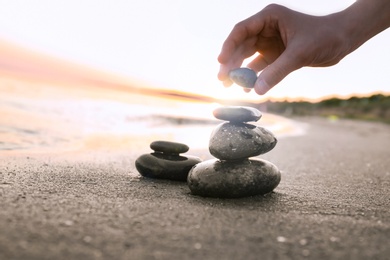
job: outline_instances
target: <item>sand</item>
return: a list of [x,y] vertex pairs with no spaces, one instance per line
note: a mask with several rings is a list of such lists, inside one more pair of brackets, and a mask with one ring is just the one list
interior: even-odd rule
[[[87,154],[75,153],[0,156],[0,259],[389,259],[390,251],[390,126],[385,124],[342,120],[337,121],[315,118],[299,118],[308,125],[307,135],[282,138],[274,150],[262,157],[271,161],[282,170],[282,181],[272,194],[240,199],[214,199],[192,196],[185,183],[141,178],[135,170],[134,161],[145,150],[105,151],[92,151]],[[190,150],[189,154],[200,156],[204,159],[211,158],[206,149]]]

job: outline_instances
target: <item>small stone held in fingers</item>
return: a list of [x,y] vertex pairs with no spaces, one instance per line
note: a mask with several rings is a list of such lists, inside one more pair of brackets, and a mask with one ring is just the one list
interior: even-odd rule
[[245,88],[254,88],[255,83],[257,79],[257,74],[252,69],[246,68],[236,68],[238,69],[231,70],[229,73],[229,78],[236,84]]

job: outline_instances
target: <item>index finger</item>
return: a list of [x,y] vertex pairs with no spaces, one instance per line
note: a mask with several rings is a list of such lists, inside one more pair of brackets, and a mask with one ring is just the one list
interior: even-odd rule
[[264,19],[260,16],[260,12],[240,22],[235,25],[223,44],[221,51],[218,57],[218,61],[222,64],[229,62],[229,61],[234,54],[236,50],[238,50],[240,45],[244,43],[246,39],[250,38],[260,33],[264,26]]

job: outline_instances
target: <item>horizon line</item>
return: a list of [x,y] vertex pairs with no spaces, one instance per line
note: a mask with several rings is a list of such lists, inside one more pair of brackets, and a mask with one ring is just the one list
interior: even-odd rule
[[82,64],[74,62],[27,48],[0,38],[0,55],[2,59],[0,62],[0,70],[6,73],[10,76],[22,76],[31,80],[58,83],[87,84],[95,87],[139,94],[169,98],[211,103],[217,103],[229,105],[239,104],[258,105],[268,101],[275,102],[306,102],[315,103],[332,98],[345,99],[353,97],[367,97],[378,94],[389,96],[390,92],[377,91],[365,94],[355,93],[348,95],[329,95],[318,98],[296,97],[297,98],[283,97],[284,98],[269,97],[265,98],[260,96],[258,101],[249,100],[221,99],[206,95],[203,95],[191,92],[171,89],[154,87],[140,80],[135,79],[101,70]]

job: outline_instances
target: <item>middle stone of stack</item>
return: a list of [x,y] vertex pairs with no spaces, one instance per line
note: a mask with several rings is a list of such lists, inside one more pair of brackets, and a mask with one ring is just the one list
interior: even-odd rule
[[215,128],[211,135],[209,143],[209,150],[211,154],[220,160],[209,160],[198,164],[193,167],[190,172],[187,180],[190,189],[193,194],[209,197],[219,197],[224,198],[249,196],[268,193],[274,189],[280,182],[280,173],[276,166],[266,160],[251,158],[270,151],[276,146],[277,140],[273,134],[265,128],[249,123],[258,121],[262,115],[260,111],[254,108],[248,107],[231,107],[230,106],[217,108],[213,113],[216,118],[221,120],[228,121],[222,123]]
[[229,121],[217,126],[212,133],[209,142],[209,152],[215,157],[222,160],[237,160],[260,155],[266,153],[271,150],[276,146],[277,140],[271,132],[262,127],[246,123],[251,121],[255,122],[259,120],[262,115],[260,111],[254,108],[248,107],[221,107],[214,110],[213,114],[217,119]]

